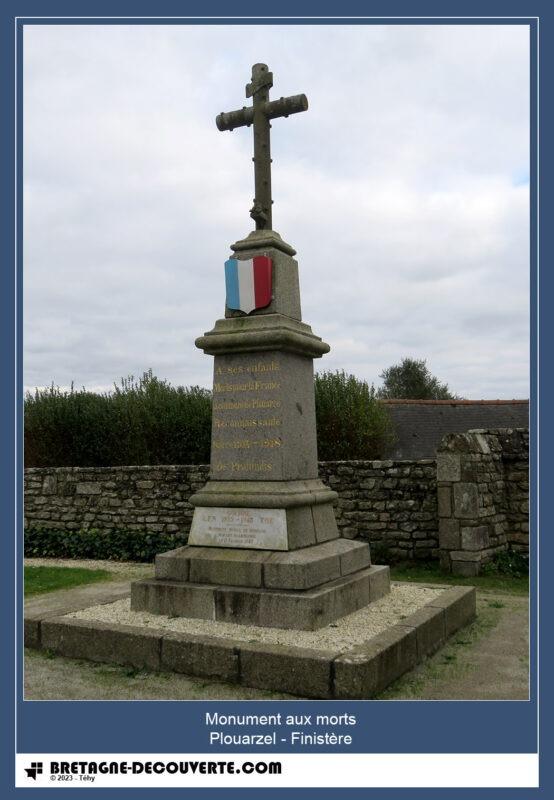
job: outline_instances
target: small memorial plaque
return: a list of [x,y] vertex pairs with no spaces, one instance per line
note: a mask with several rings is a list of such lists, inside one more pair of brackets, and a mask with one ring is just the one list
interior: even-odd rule
[[188,545],[277,550],[288,550],[286,518],[286,511],[282,509],[202,507],[196,507],[194,514]]

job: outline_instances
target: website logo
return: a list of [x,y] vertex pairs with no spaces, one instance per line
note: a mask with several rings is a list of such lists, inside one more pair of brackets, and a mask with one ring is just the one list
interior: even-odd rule
[[43,773],[43,762],[31,762],[30,768],[25,768],[25,773],[26,771],[28,777],[36,781],[36,776]]

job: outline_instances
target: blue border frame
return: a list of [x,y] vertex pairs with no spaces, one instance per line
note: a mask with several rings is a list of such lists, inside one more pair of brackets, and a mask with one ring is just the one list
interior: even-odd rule
[[[181,703],[165,702],[23,703],[18,699],[18,749],[23,752],[58,751],[197,752],[208,749],[198,732],[204,730],[202,718],[206,710],[244,711],[244,704],[234,701]],[[362,740],[349,752],[536,752],[536,670],[532,669],[531,702],[380,701],[349,703],[338,701],[332,704],[333,713],[349,710],[365,721]],[[128,19],[125,14],[151,13],[147,2],[90,5],[95,17],[50,18],[75,13],[68,2],[50,3],[47,11],[37,2],[4,11],[2,59],[5,106],[13,114],[13,16],[26,14],[25,23],[19,22],[17,35],[20,43],[24,24],[104,24],[99,16],[116,12],[122,16],[105,24],[225,24],[271,23],[315,24],[308,14],[333,14],[332,2],[301,8],[306,17],[229,19],[226,3],[212,3],[211,13],[206,15],[205,5],[193,2],[185,10],[175,3],[161,3],[155,7],[156,14],[203,14],[199,20]],[[463,5],[462,16],[425,19],[423,15],[444,14],[443,2],[418,3],[419,16],[405,19],[415,13],[410,2],[355,3],[339,9],[351,18],[321,20],[319,24],[476,24],[529,24],[533,39],[537,33],[537,22],[520,9],[523,3],[472,2]],[[2,441],[13,441],[14,432],[21,453],[21,413],[14,425],[15,410],[21,407],[22,339],[21,312],[22,267],[21,241],[19,237],[17,361],[14,356],[14,276],[9,266],[2,271],[4,313],[0,315],[2,357],[10,377],[14,376],[15,392],[3,394]],[[538,281],[533,268],[531,274],[532,369],[531,426],[536,432],[540,417],[536,401],[550,396],[549,376],[541,375],[540,395],[536,371],[537,358],[546,355],[549,318],[538,317],[537,298]],[[8,532],[12,529],[14,491],[21,508],[22,496],[21,473],[15,479],[7,447],[0,468],[0,485]],[[15,221],[13,195],[8,181],[4,195],[5,207],[2,219],[8,251],[5,265],[12,265],[14,254],[13,234]],[[531,69],[531,187],[537,187],[536,77]],[[2,753],[4,782],[13,786],[13,719],[7,714],[2,723],[7,736]],[[8,537],[3,558],[8,571],[1,586],[4,610],[13,608],[13,540]],[[544,467],[537,473],[538,458],[545,460],[532,435],[532,484],[546,497],[548,473]],[[12,175],[14,136],[12,126],[3,126],[2,174]],[[543,608],[551,545],[542,537],[540,574]],[[551,38],[550,14],[545,2],[535,4],[536,13],[541,13],[541,36]],[[533,532],[546,514],[533,491],[531,508]],[[275,711],[277,706],[263,701],[248,701],[248,712]],[[9,658],[3,664],[3,687],[14,686],[13,666]],[[305,702],[278,701],[281,713],[299,713]],[[244,789],[205,790],[203,796],[243,796]],[[540,415],[541,442],[551,441],[551,423]],[[385,790],[392,798],[409,793],[428,798],[430,790]],[[310,702],[306,713],[329,712],[329,701]],[[534,224],[530,225],[532,265],[536,263],[538,241]],[[551,57],[544,46],[541,52],[542,86]],[[540,273],[541,294],[551,288],[552,277],[545,271]],[[241,13],[246,15],[259,11],[258,3],[241,2]],[[342,790],[304,790],[307,795],[319,794],[342,796]],[[281,3],[281,13],[299,13],[298,4]],[[537,197],[531,190],[531,222],[537,219]],[[537,609],[538,585],[532,581],[531,608]],[[515,796],[516,790],[487,790],[500,797]],[[425,731],[414,748],[413,730],[424,725]],[[541,172],[550,167],[550,158],[543,147]],[[377,21],[352,19],[363,14],[382,15]],[[548,763],[541,768],[541,786],[549,779]],[[545,681],[541,688],[542,707],[550,695]],[[531,47],[531,66],[538,64],[537,45]],[[546,202],[543,195],[540,216],[545,231]],[[543,645],[539,658],[544,670],[548,653]],[[538,543],[534,538],[531,544],[533,557],[538,556]],[[17,115],[21,123],[21,91],[17,98]],[[18,192],[17,214],[21,221],[22,197]],[[537,641],[537,629],[532,625],[532,649]],[[500,19],[491,14],[513,15],[519,19]],[[9,614],[4,631],[11,630],[13,615]],[[289,790],[268,789],[275,797]],[[22,681],[21,661],[17,673],[18,688]],[[434,790],[446,794],[472,790]],[[18,49],[18,69],[21,76],[21,48]],[[20,621],[23,600],[17,599]],[[531,793],[517,790],[518,799]],[[537,340],[538,324],[541,332],[540,349]],[[21,157],[19,153],[19,189],[21,177]],[[542,126],[551,124],[542,116]],[[547,720],[541,715],[541,730]],[[217,752],[235,752],[222,747]],[[353,792],[377,793],[368,789]]]

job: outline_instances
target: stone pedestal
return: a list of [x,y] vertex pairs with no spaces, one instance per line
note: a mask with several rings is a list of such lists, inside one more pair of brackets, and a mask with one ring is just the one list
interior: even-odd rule
[[241,550],[226,548],[188,546],[156,556],[156,578],[132,583],[131,605],[134,610],[146,610],[153,613],[268,627],[315,630],[364,607],[390,591],[389,567],[370,565],[368,544],[340,539],[286,553],[263,550]]
[[247,315],[228,308],[214,328],[196,341],[196,345],[214,358],[213,407],[210,478],[204,488],[190,498],[195,510],[188,546],[156,558],[156,579],[133,584],[132,607],[159,613],[310,630],[359,609],[388,590],[388,568],[370,566],[369,545],[340,539],[332,506],[336,496],[318,477],[313,362],[330,349],[301,319],[298,268],[293,249],[274,231],[256,231],[232,246],[236,259],[249,259],[262,254],[272,259],[273,295],[270,304]]

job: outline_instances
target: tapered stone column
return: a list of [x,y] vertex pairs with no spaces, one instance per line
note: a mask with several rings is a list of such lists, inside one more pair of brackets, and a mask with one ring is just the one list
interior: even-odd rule
[[312,361],[330,350],[301,320],[298,268],[293,249],[272,231],[258,231],[231,247],[238,259],[250,259],[258,255],[270,256],[273,266],[274,288],[271,305],[247,315],[226,309],[226,317],[216,323],[214,328],[196,341],[197,346],[214,358],[213,406],[210,481],[190,500],[196,507],[189,543],[194,545],[243,547],[272,550],[292,550],[339,538],[332,505],[336,495],[318,480],[316,428]]

